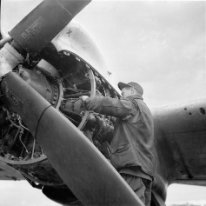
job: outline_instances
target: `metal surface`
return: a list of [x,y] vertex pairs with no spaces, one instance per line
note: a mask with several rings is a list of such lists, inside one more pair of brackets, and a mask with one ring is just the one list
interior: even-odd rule
[[40,4],[31,12],[18,24],[11,30],[10,34],[19,50],[24,50],[30,53],[36,53],[40,51],[49,42],[70,22],[72,18],[90,2],[90,0],[79,0],[75,1],[65,0],[45,0]]
[[[203,111],[206,111],[206,100],[196,101],[197,102],[184,105],[178,105],[178,107],[168,108],[163,109],[156,115],[156,119],[158,123],[160,133],[157,140],[159,141],[164,139],[165,143],[165,148],[167,149],[166,160],[169,167],[167,174],[169,182],[173,182],[177,181],[190,179],[193,180],[206,180],[206,140],[206,113]],[[161,152],[164,152],[164,148],[161,148]]]
[[163,202],[166,200],[167,186],[173,183],[178,183],[198,185],[202,185],[206,186],[206,116],[206,99],[202,99],[188,104],[177,105],[172,107],[168,107],[157,109],[153,112],[155,127],[155,149],[156,157],[155,166],[156,164],[155,180],[153,186],[153,191]]
[[118,87],[117,86],[114,81],[111,80],[111,76],[108,73],[108,69],[103,58],[103,56],[98,47],[94,41],[92,37],[88,32],[82,25],[77,22],[73,21],[71,21],[52,41],[52,42],[58,51],[65,50],[69,51],[77,55],[85,61],[92,67],[100,74],[101,74],[107,84],[116,89]]

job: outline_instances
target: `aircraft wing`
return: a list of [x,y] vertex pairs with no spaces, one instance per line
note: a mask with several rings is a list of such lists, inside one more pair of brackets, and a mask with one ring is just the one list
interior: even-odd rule
[[159,147],[161,147],[162,155],[160,152],[159,156],[164,159],[164,162],[167,162],[167,178],[170,183],[176,182],[185,183],[193,183],[197,184],[206,185],[206,146],[206,100],[202,100],[200,101],[196,101],[192,103],[178,106],[179,107],[167,108],[163,109],[156,117],[157,125],[158,129],[156,134]]
[[169,184],[176,183],[199,185],[206,186],[206,99],[195,101],[188,104],[177,105],[172,107],[168,106],[155,111],[153,114],[155,123],[155,143],[156,165],[156,174],[154,188],[154,193],[164,201],[166,198],[166,191]]

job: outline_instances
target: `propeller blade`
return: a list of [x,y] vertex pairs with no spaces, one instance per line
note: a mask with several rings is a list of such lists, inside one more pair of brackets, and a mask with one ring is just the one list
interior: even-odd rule
[[15,26],[9,33],[15,42],[15,46],[17,50],[24,50],[30,53],[36,53],[40,51],[49,42],[71,21],[73,17],[85,7],[91,0],[46,0],[41,3],[34,9]]
[[76,128],[73,124],[54,108],[37,92],[23,81],[19,76],[12,72],[10,72],[4,79],[2,83],[2,89],[4,92],[14,111],[18,113],[22,118],[24,122],[28,127],[42,147],[52,165],[64,182],[71,190],[78,199],[85,205],[90,205],[101,206],[105,205],[110,206],[123,206],[127,205],[132,206],[144,206],[139,199],[131,189],[124,181],[117,172],[111,165],[89,140],[85,137],[81,131]]

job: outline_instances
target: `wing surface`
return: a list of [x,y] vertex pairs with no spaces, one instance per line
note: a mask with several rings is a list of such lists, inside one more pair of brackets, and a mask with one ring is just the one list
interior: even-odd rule
[[175,183],[182,183],[189,184],[202,185],[206,186],[206,100],[200,100],[202,101],[195,102],[189,105],[184,105],[172,108],[166,108],[156,113],[155,118],[156,134],[156,148],[158,159],[158,167],[161,174],[168,182],[168,184]]

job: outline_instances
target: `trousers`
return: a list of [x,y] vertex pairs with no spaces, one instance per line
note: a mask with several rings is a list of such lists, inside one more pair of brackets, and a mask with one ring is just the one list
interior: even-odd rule
[[139,198],[143,203],[146,206],[150,206],[151,202],[151,193],[152,181],[136,176],[131,175],[129,174],[121,173],[121,175],[123,178],[132,189]]

